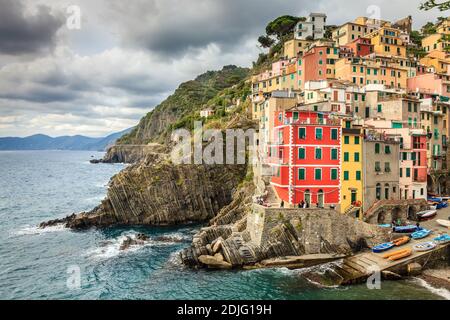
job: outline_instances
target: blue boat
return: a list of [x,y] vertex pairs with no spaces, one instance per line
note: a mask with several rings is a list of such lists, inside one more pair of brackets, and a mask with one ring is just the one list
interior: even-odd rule
[[420,230],[421,229],[414,225],[407,225],[409,226],[404,226],[394,227],[394,232],[397,233],[412,233]]
[[388,250],[394,247],[395,246],[394,243],[390,242],[388,243],[386,243],[378,245],[372,248],[372,251],[375,253],[380,253]]
[[379,227],[386,228],[391,228],[391,224],[380,224]]
[[424,229],[413,233],[411,236],[412,238],[416,240],[425,238],[429,236],[432,232],[431,230]]
[[450,236],[446,234],[444,235],[442,235],[433,239],[435,241],[439,243],[440,244],[444,244],[450,242]]

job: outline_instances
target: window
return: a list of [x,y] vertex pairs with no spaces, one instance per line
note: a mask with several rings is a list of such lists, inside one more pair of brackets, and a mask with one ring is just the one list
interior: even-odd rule
[[349,171],[344,171],[344,181],[348,181],[349,179]]
[[375,145],[375,154],[379,154],[380,152],[380,145],[381,144],[377,143]]
[[338,178],[338,169],[331,169],[331,180],[337,180]]
[[376,187],[376,196],[377,200],[381,200],[381,184],[377,184]]
[[390,167],[390,163],[388,162],[386,162],[385,165],[385,171],[386,173],[390,173],[391,171]]
[[360,143],[360,137],[355,137],[354,139],[354,143],[355,145],[359,145]]
[[344,162],[349,162],[349,154],[350,153],[346,152],[344,154]]
[[334,140],[338,140],[338,129],[331,129],[331,139]]
[[316,148],[315,151],[315,159],[320,160],[322,159],[322,149],[320,148]]
[[360,155],[357,151],[354,155],[354,160],[355,162],[359,162],[360,160]]
[[400,168],[399,175],[401,179],[403,176],[403,168]]
[[298,158],[301,159],[305,159],[306,157],[306,152],[305,148],[299,148],[298,151]]
[[385,154],[391,154],[390,146],[385,146]]
[[338,160],[338,150],[336,149],[331,149],[331,160]]
[[299,139],[305,139],[306,137],[306,128],[299,128]]
[[409,178],[411,177],[411,169],[410,168],[406,168],[406,177]]
[[322,180],[322,170],[320,169],[315,169],[315,180]]
[[375,171],[377,172],[381,172],[381,163],[377,161],[376,163],[375,161]]
[[316,140],[322,140],[323,136],[323,129],[321,128],[316,128],[315,133]]
[[380,113],[382,112],[382,105],[380,104],[378,104],[377,108],[377,112]]
[[303,168],[299,168],[298,171],[298,180],[305,180],[306,178],[306,170]]
[[356,179],[357,181],[361,181],[361,171],[356,171]]

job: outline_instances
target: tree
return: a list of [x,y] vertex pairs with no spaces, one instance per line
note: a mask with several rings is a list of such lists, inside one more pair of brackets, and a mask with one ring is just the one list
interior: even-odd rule
[[259,44],[260,42],[261,47],[266,48],[270,48],[275,42],[275,40],[268,36],[260,36],[258,39]]
[[434,24],[435,23],[429,22],[422,27],[422,32],[424,35],[428,35],[436,33],[436,28]]
[[268,24],[266,28],[266,34],[269,36],[276,36],[280,41],[283,36],[293,32],[294,29],[297,23],[302,20],[302,18],[287,15],[279,17]]
[[435,0],[427,0],[427,1],[421,4],[419,8],[422,10],[426,10],[427,11],[432,9],[437,8],[441,11],[445,11],[450,9],[450,1],[446,1],[438,2]]

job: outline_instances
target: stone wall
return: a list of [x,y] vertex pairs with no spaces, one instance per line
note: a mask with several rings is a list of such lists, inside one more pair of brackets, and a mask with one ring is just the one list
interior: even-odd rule
[[428,209],[428,205],[426,201],[422,199],[410,200],[381,200],[376,203],[366,212],[364,217],[364,221],[371,224],[390,224],[393,220],[397,221],[399,219],[404,223],[412,221],[417,221],[417,213]]

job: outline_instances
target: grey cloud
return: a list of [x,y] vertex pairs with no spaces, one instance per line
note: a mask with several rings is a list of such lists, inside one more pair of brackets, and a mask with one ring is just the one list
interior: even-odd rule
[[0,0],[0,53],[13,55],[28,54],[33,54],[38,52],[47,51],[55,46],[56,34],[59,29],[64,23],[64,18],[61,16],[55,16],[51,14],[49,7],[43,6],[38,6],[36,14],[27,16],[24,13],[24,6],[22,1],[14,0]]

